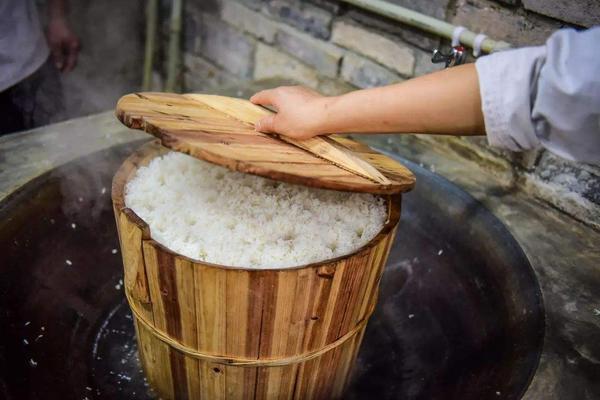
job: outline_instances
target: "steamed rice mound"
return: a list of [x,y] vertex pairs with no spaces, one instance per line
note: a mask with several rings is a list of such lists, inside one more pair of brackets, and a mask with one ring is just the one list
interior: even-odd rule
[[177,152],[171,152],[151,160],[148,166],[140,168],[125,189],[125,204],[150,226],[152,238],[173,251],[194,259],[227,266],[263,268],[281,268],[308,264],[348,254],[368,243],[382,229],[387,217],[385,200],[369,194],[340,192],[303,187],[232,171]]

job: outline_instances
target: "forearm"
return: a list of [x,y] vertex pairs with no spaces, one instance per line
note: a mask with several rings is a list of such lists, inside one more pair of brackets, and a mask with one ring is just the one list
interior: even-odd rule
[[349,133],[353,132],[370,133],[396,132],[431,133],[457,135],[471,135],[484,134],[485,130],[481,106],[477,73],[473,64],[467,64],[417,78],[391,86],[361,90],[335,97],[323,98],[317,113],[319,135],[332,132]]

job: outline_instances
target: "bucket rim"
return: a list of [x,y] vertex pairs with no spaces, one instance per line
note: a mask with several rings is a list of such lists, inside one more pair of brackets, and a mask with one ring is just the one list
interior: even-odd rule
[[377,235],[364,245],[350,253],[333,258],[301,265],[288,267],[263,268],[223,265],[196,259],[186,256],[174,251],[152,238],[150,226],[130,208],[126,206],[124,200],[125,186],[133,176],[139,167],[147,165],[153,159],[172,150],[162,147],[157,139],[144,144],[134,151],[120,166],[113,178],[111,192],[112,202],[116,213],[125,215],[129,222],[137,226],[142,231],[142,240],[164,252],[195,265],[219,269],[234,270],[261,273],[267,271],[286,271],[317,268],[329,266],[343,260],[360,256],[389,236],[392,231],[396,228],[400,220],[401,210],[401,194],[392,194],[374,195],[386,199],[387,217],[384,225]]

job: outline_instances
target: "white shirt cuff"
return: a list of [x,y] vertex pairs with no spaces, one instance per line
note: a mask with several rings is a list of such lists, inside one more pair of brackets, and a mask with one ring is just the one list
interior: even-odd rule
[[521,151],[536,148],[541,144],[536,136],[531,118],[533,86],[545,53],[545,47],[530,47],[492,54],[478,59],[476,65],[479,81],[482,109],[488,141],[491,146],[498,147],[514,151]]

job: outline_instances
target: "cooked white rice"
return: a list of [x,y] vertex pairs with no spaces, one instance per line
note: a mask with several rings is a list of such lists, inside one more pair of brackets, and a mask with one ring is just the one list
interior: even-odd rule
[[175,252],[194,259],[222,265],[261,268],[279,268],[296,266],[349,254],[369,242],[383,228],[387,213],[384,199],[372,195],[324,190],[283,183],[260,177],[231,171],[177,152],[172,152],[151,161],[149,165],[138,170],[136,176],[126,185],[125,204],[150,225],[152,238]]

